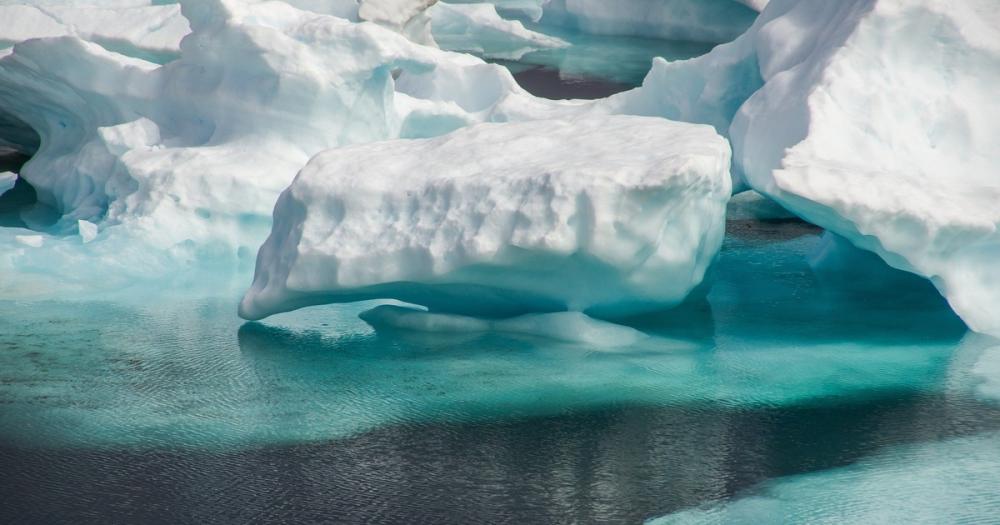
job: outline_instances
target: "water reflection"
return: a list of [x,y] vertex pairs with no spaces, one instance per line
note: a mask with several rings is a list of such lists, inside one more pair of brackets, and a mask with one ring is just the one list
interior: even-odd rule
[[94,449],[31,450],[0,448],[0,463],[6,472],[0,489],[6,503],[0,517],[55,521],[103,516],[133,522],[285,520],[384,523],[555,522],[631,522],[729,497],[765,479],[843,466],[888,446],[967,435],[1000,427],[1000,409],[970,403],[960,407],[935,395],[886,392],[876,397],[829,400],[797,407],[751,409],[713,405],[608,408],[595,411],[476,424],[439,423],[390,425],[356,437],[325,443],[262,446],[234,451]]
[[854,464],[894,446],[924,443],[1000,430],[1000,407],[983,394],[983,370],[989,370],[996,341],[969,333],[926,283],[885,269],[866,269],[871,280],[824,275],[805,262],[819,241],[814,232],[762,225],[729,238],[706,288],[679,309],[630,319],[627,323],[650,337],[613,353],[585,345],[492,333],[444,335],[371,330],[356,316],[372,304],[317,307],[245,325],[234,316],[233,299],[168,299],[133,303],[0,302],[0,486],[0,521],[97,521],[101,517],[144,522],[286,520],[290,521],[465,522],[635,521],[733,497],[765,480]]

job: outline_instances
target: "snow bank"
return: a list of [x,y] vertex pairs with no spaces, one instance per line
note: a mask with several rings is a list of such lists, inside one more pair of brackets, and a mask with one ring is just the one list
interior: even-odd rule
[[726,200],[730,192],[728,145],[709,128],[640,117],[604,117],[571,121],[544,121],[476,126],[435,139],[384,142],[325,151],[310,162],[276,204],[272,233],[260,250],[253,284],[240,306],[240,315],[251,320],[313,304],[390,297],[440,312],[499,317],[530,312],[572,310],[610,316],[678,304],[700,280],[722,241]]

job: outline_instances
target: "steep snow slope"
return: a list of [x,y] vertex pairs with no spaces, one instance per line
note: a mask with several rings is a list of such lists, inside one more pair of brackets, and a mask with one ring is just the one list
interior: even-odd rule
[[617,116],[576,120],[479,125],[434,139],[381,142],[326,151],[310,161],[275,206],[273,232],[259,252],[254,283],[239,307],[242,316],[253,319],[313,304],[389,297],[427,306],[436,311],[489,316],[506,316],[535,311],[577,310],[600,315],[616,315],[677,304],[697,285],[722,242],[726,201],[730,193],[728,144],[708,127],[674,123],[661,119]]

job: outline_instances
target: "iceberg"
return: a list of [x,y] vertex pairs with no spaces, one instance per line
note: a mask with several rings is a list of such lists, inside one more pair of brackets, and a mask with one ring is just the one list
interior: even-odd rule
[[258,254],[254,282],[238,308],[242,318],[256,319],[310,305],[387,298],[428,307],[432,312],[489,317],[506,317],[535,312],[578,311],[604,318],[669,307],[681,302],[700,281],[722,242],[726,201],[730,193],[728,144],[709,127],[641,117],[614,116],[566,120],[478,125],[434,139],[389,141],[328,150],[314,157],[277,201],[272,232]]
[[[19,249],[5,255],[0,290],[24,289],[23,271],[52,275],[52,287],[34,286],[34,293],[66,291],[60,280],[114,287],[129,279],[158,278],[163,272],[204,264],[233,268],[247,265],[269,229],[274,200],[312,155],[329,147],[396,137],[401,123],[394,103],[393,74],[406,69],[425,71],[454,55],[415,43],[383,27],[297,9],[286,3],[216,0],[181,3],[182,13],[192,29],[180,44],[180,57],[162,65],[112,51],[77,35],[25,40],[0,57],[0,122],[9,146],[34,155],[18,174],[38,193],[33,212],[44,208],[51,220],[27,221],[31,227],[53,237],[46,245],[48,258]],[[109,233],[82,247],[77,232],[82,219]],[[4,243],[17,243],[5,232]]]
[[751,186],[805,219],[841,235],[859,247],[878,253],[890,265],[929,278],[972,329],[1000,336],[1000,209],[995,205],[1000,197],[1000,105],[996,104],[995,89],[1000,79],[1000,16],[991,1],[977,0],[956,4],[927,1],[906,3],[861,1],[837,2],[774,0],[764,12],[780,11],[784,14],[761,27],[753,42],[764,85],[741,106],[730,128],[735,163]]
[[955,8],[932,2],[773,0],[744,35],[704,56],[684,61],[657,60],[641,87],[600,102],[604,112],[659,116],[681,121],[709,124],[732,142],[734,190],[754,189],[806,220],[836,233],[862,248],[876,253],[893,266],[930,279],[973,330],[996,335],[1000,333],[1000,214],[994,203],[1000,194],[995,166],[1000,162],[1000,107],[991,94],[1000,77],[1000,20],[988,1],[972,1]]

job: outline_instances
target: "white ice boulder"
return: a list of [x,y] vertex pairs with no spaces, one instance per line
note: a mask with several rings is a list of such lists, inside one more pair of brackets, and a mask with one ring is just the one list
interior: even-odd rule
[[240,305],[240,315],[251,320],[313,304],[391,298],[426,306],[437,312],[499,317],[528,312],[574,310],[605,317],[676,305],[696,286],[722,243],[725,207],[730,192],[728,144],[709,127],[650,118],[616,116],[563,121],[541,121],[473,126],[439,138],[390,141],[330,150],[315,156],[277,201],[271,235],[259,251],[254,282]]
[[840,2],[773,0],[764,12],[779,11],[783,14],[762,27],[755,38],[755,55],[765,84],[738,111],[730,129],[735,161],[753,187],[805,219],[844,236],[859,247],[876,252],[891,265],[929,278],[972,329],[1000,336],[1000,166],[1000,13],[994,0],[942,1],[857,0]]

